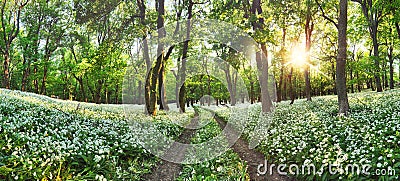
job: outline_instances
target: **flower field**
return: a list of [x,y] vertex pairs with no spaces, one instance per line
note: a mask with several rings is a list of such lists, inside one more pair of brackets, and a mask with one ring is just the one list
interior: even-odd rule
[[[131,123],[124,120],[123,110],[121,106],[86,104],[68,101],[61,101],[38,95],[0,89],[0,118],[1,122],[0,133],[0,180],[124,180],[139,180],[142,175],[148,172],[159,160],[140,146],[136,135],[132,133]],[[162,132],[170,136],[179,135],[182,129],[172,123],[170,119],[179,119],[180,114],[171,114],[167,116],[159,116],[153,119],[144,117],[139,110],[136,116],[143,121],[154,121]]]
[[[193,112],[181,115],[173,112],[162,112],[154,118],[145,116],[140,109],[133,108],[131,114],[133,121],[126,121],[123,107],[116,105],[100,105],[57,100],[29,93],[0,89],[0,180],[139,180],[162,161],[140,145],[139,135],[132,131],[137,122],[153,122],[161,133],[169,137],[177,138],[183,130],[176,122],[192,116]],[[289,169],[287,166],[284,171],[300,180],[399,180],[400,169],[400,90],[394,90],[383,93],[374,93],[370,92],[350,95],[351,110],[349,116],[337,115],[336,96],[317,97],[310,102],[300,100],[291,105],[287,102],[277,104],[274,112],[266,117],[260,117],[260,104],[250,105],[246,118],[247,126],[244,131],[244,138],[249,141],[256,136],[263,138],[257,149],[276,163],[300,165],[300,168]],[[202,163],[182,166],[182,170],[177,180],[248,180],[247,164],[231,149],[219,157]],[[191,140],[193,144],[205,142],[220,134],[221,130],[216,121],[203,119],[199,122],[203,127],[197,130]],[[350,164],[359,165],[370,165],[369,174],[348,172],[345,166]],[[317,168],[317,174],[303,174],[300,169],[302,165],[312,165]],[[228,108],[221,108],[216,111],[218,116],[227,119],[231,116]],[[330,173],[328,165],[343,165],[343,167],[333,167],[334,174]],[[259,119],[269,123],[259,129]],[[203,117],[213,117],[206,112],[200,112]]]
[[[244,180],[248,179],[246,172],[246,163],[240,160],[239,156],[234,152],[230,149],[217,158],[197,164],[189,165],[184,165],[182,172],[180,176],[177,180],[226,180]],[[202,143],[210,140],[222,132],[216,121],[211,121],[205,126],[198,130],[192,139],[191,144],[197,144]]]
[[[299,168],[294,167],[290,170],[301,180],[336,180],[340,179],[347,180],[398,180],[400,172],[400,90],[395,90],[382,93],[371,92],[356,94],[350,94],[351,113],[347,116],[337,116],[337,105],[335,96],[330,96],[314,98],[312,102],[299,101],[292,105],[287,102],[278,104],[274,113],[270,114],[268,119],[260,119],[270,121],[265,129],[255,129],[259,120],[260,105],[249,106],[248,125],[244,133],[248,140],[255,136],[262,136],[262,141],[258,148],[267,158],[274,159],[278,163],[286,164],[286,172],[290,175],[288,168],[290,164],[297,164]],[[317,169],[316,174],[302,173],[302,165],[312,165]],[[359,174],[346,170],[348,164],[360,166]],[[220,110],[216,113],[226,119],[230,116],[228,110]],[[370,169],[363,173],[362,165],[370,165]],[[330,173],[328,165],[332,165]]]

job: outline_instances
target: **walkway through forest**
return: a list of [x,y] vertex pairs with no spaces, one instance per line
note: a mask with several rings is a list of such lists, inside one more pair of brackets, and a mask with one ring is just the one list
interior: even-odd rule
[[[182,165],[178,163],[175,163],[164,160],[163,159],[161,163],[152,170],[152,172],[144,176],[144,180],[161,180],[166,181],[175,180],[179,175],[181,171],[182,167]],[[181,134],[173,145],[166,151],[166,155],[164,155],[164,157],[169,158],[177,158],[183,161],[186,157],[187,148],[183,148],[181,147],[183,146],[176,143],[190,144],[191,139],[197,130],[193,129],[185,129],[182,134]],[[198,123],[198,118],[199,118],[197,113],[196,112],[194,117],[189,124],[189,128],[192,127],[196,127]]]
[[[261,164],[265,164],[265,156],[261,153],[258,151],[254,149],[250,149],[249,146],[248,142],[243,139],[244,138],[239,138],[231,148],[232,150],[238,154],[241,159],[241,160],[246,161],[248,166],[247,171],[250,177],[250,180],[255,181],[284,181],[295,180],[286,176],[279,175],[275,169],[273,170],[273,174],[271,175],[270,176],[269,172],[263,175],[259,175],[258,172],[258,166]],[[218,123],[222,130],[226,126],[226,122],[220,118],[216,116],[215,115],[215,119]],[[260,171],[264,171],[265,167],[261,167]],[[269,159],[268,164],[271,164]]]
[[[273,174],[271,175],[268,173],[264,175],[258,175],[258,166],[265,163],[265,156],[261,153],[253,149],[249,149],[249,145],[247,141],[246,141],[241,138],[239,138],[231,148],[235,152],[239,155],[240,159],[246,162],[248,167],[247,172],[251,180],[258,181],[285,181],[294,180],[294,179],[284,176],[278,174],[277,170],[273,170]],[[182,169],[182,165],[178,163],[174,163],[163,160],[161,164],[153,168],[152,172],[148,174],[143,177],[144,180],[166,180],[164,181],[174,180],[178,177]],[[180,143],[189,144],[192,137],[195,134],[196,130],[190,129],[186,129],[179,137],[176,141]],[[184,159],[186,155],[186,149],[178,148],[178,144],[173,144],[169,150],[174,150],[172,151],[167,151],[167,156],[176,156],[176,155],[180,158]],[[214,118],[222,130],[226,126],[226,122],[220,118],[216,116]],[[198,115],[197,112],[195,116],[190,123],[190,127],[195,127],[198,123]]]

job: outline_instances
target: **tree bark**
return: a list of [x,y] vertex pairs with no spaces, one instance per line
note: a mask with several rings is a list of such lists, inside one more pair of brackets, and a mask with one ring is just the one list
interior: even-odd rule
[[265,113],[271,112],[272,104],[272,100],[271,100],[268,88],[269,76],[268,66],[269,68],[268,62],[268,58],[267,60],[268,54],[265,43],[264,45],[263,43],[261,46],[261,49],[264,54],[264,58],[261,58],[262,63],[262,67],[261,69],[262,71],[260,79],[261,93],[261,97],[262,111]]
[[289,81],[288,79],[289,83],[289,92],[291,101],[290,104],[294,104],[295,98],[295,92],[293,86],[292,78],[293,74],[293,67],[291,67],[290,72],[288,77]]
[[24,68],[22,77],[21,86],[21,91],[25,92],[26,90],[27,83],[30,72],[30,67],[31,61],[26,59],[25,55],[24,57],[23,55],[23,66]]
[[[262,113],[266,113],[271,111],[272,103],[269,93],[268,88],[268,80],[269,82],[268,75],[268,54],[265,42],[259,42],[261,46],[261,51],[256,53],[256,56],[257,68],[259,72],[259,79],[260,83],[261,95]],[[255,16],[262,14],[261,0],[254,0],[252,4],[252,6],[250,12]],[[264,27],[264,19],[263,17],[259,17],[257,21],[253,22],[252,21],[253,30],[256,31],[262,30]],[[261,53],[263,53],[263,57]]]
[[10,82],[9,71],[10,59],[9,50],[10,49],[6,48],[6,52],[4,53],[4,57],[3,72],[4,76],[3,81],[3,87],[7,88],[5,89],[10,89]]
[[391,44],[388,48],[388,52],[389,66],[390,66],[389,69],[390,79],[389,77],[390,81],[390,89],[394,89],[394,83],[395,85],[394,78],[394,62],[393,51],[393,47]]
[[305,81],[305,92],[307,100],[307,101],[311,101],[311,92],[310,73],[310,60],[311,38],[314,27],[314,23],[312,20],[311,8],[309,4],[307,7],[306,21],[305,26],[306,46],[305,50],[306,56],[306,63],[304,71]]
[[186,71],[186,60],[188,56],[188,52],[189,44],[191,29],[191,21],[193,14],[193,4],[192,0],[189,0],[188,11],[188,16],[186,26],[186,40],[183,45],[182,58],[181,72],[180,76],[181,80],[181,85],[182,85],[179,92],[179,98],[180,110],[183,114],[185,111],[185,91]]
[[[150,98],[148,103],[148,110],[147,110],[149,115],[156,115],[157,91],[156,87],[157,89],[157,84],[159,84],[158,80],[161,70],[164,59],[164,54],[163,52],[164,48],[164,44],[163,44],[161,39],[165,37],[165,31],[162,29],[164,25],[164,17],[163,19],[164,11],[164,0],[159,0],[161,1],[156,1],[156,5],[158,13],[157,25],[158,31],[158,38],[157,59],[155,65],[152,69],[150,87]],[[161,86],[162,85],[158,85],[160,88]]]
[[163,60],[163,61],[159,76],[159,85],[158,90],[159,88],[160,107],[159,109],[162,110],[169,110],[167,98],[166,94],[166,90],[165,85],[166,87],[165,78],[165,68],[166,60]]
[[336,84],[338,95],[338,97],[339,113],[346,114],[348,113],[349,107],[347,91],[346,82],[346,69],[347,47],[347,14],[348,0],[340,0],[340,10],[338,24],[338,50],[336,72]]
[[[15,8],[15,10],[13,9],[9,9],[11,10],[6,9],[7,4],[7,0],[3,0],[1,5],[1,9],[0,14],[1,22],[2,36],[4,45],[1,46],[0,49],[3,54],[4,61],[3,64],[3,79],[2,84],[6,89],[10,89],[10,72],[11,52],[11,46],[14,40],[17,36],[19,34],[20,28],[20,18],[21,12],[23,8],[29,1],[27,0],[23,2],[14,2],[15,4],[8,8]],[[9,15],[5,15],[8,11]],[[10,31],[6,31],[8,28]],[[12,7],[12,6],[16,6],[17,7]]]
[[[143,40],[143,56],[145,60],[147,69],[144,87],[144,99],[145,103],[146,111],[147,114],[151,114],[149,110],[151,109],[150,103],[150,99],[151,89],[150,90],[151,84],[152,70],[152,66],[149,54],[149,50],[147,38],[147,30],[145,30],[143,36],[142,34]],[[137,0],[137,3],[139,8],[140,22],[143,27],[147,27],[146,18],[146,9],[145,2],[142,0]]]

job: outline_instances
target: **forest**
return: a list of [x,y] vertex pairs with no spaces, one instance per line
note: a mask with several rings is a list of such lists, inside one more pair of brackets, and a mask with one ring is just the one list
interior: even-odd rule
[[[3,88],[25,91],[56,97],[66,100],[76,100],[85,102],[121,104],[122,100],[123,81],[127,69],[134,80],[130,80],[131,92],[135,103],[142,104],[151,97],[156,100],[165,99],[176,101],[178,94],[173,92],[174,88],[167,88],[165,95],[151,95],[163,82],[181,84],[186,77],[182,74],[197,69],[211,60],[206,59],[186,65],[186,59],[203,54],[220,58],[222,63],[229,63],[232,67],[221,64],[215,69],[224,71],[228,77],[229,87],[236,83],[238,75],[243,78],[248,94],[230,95],[217,90],[219,84],[203,81],[204,77],[188,78],[187,86],[194,84],[210,87],[207,93],[220,100],[234,104],[239,100],[253,103],[261,100],[261,90],[255,67],[245,67],[241,65],[245,57],[231,47],[208,40],[181,42],[165,47],[152,42],[149,48],[148,40],[160,38],[157,31],[167,23],[177,22],[176,28],[183,32],[186,27],[185,20],[196,19],[210,19],[222,21],[238,27],[251,36],[260,46],[264,46],[263,53],[267,58],[271,85],[276,89],[269,94],[276,94],[273,101],[292,100],[299,98],[306,98],[310,100],[312,96],[331,95],[338,93],[337,80],[345,78],[347,92],[359,92],[371,90],[380,92],[398,86],[399,74],[399,41],[400,37],[398,1],[393,0],[359,1],[348,1],[348,20],[344,23],[339,21],[339,5],[337,1],[256,1],[252,2],[231,0],[198,2],[181,0],[148,2],[144,1],[73,1],[41,0],[27,1],[3,1],[1,17],[2,35],[1,41],[2,59],[1,75]],[[336,63],[339,51],[338,33],[347,23],[347,44],[345,65]],[[190,99],[200,100],[204,91],[193,87],[193,91],[184,91]],[[344,75],[337,75],[337,66],[345,69]],[[163,57],[156,57],[157,49],[163,52]],[[157,81],[148,81],[152,76],[159,77]],[[150,77],[145,75],[152,69]]]
[[[400,0],[130,0],[2,0],[0,15],[0,81],[0,180],[266,180],[397,180],[400,172],[400,37]],[[277,164],[309,164],[322,169],[320,173],[304,174],[298,167],[294,170],[286,165],[283,174],[260,174],[260,169],[267,160]],[[338,167],[333,174],[327,167],[331,162],[335,165],[366,164],[375,172],[371,174],[349,172],[346,168]]]

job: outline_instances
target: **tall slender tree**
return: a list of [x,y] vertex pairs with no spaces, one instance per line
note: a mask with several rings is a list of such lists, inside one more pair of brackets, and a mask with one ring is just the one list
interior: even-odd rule
[[0,49],[3,55],[3,77],[2,86],[6,88],[6,89],[10,89],[10,65],[12,54],[11,50],[13,42],[18,35],[20,31],[20,23],[21,13],[23,9],[27,4],[29,0],[22,1],[8,0],[3,0],[1,4],[0,10],[1,22],[1,29],[2,39],[3,43],[1,44]]
[[347,48],[347,16],[348,0],[340,0],[339,6],[338,33],[338,52],[336,64],[337,64],[336,69],[336,84],[338,96],[339,108],[339,113],[342,113],[347,114],[349,107],[347,91],[346,80],[346,70]]
[[350,1],[357,2],[361,7],[361,9],[364,16],[368,23],[368,27],[371,40],[372,38],[373,48],[373,53],[374,66],[375,73],[374,71],[375,82],[377,90],[377,92],[381,92],[383,91],[380,74],[381,74],[379,51],[378,32],[378,28],[384,16],[382,1],[378,0],[352,0]]

